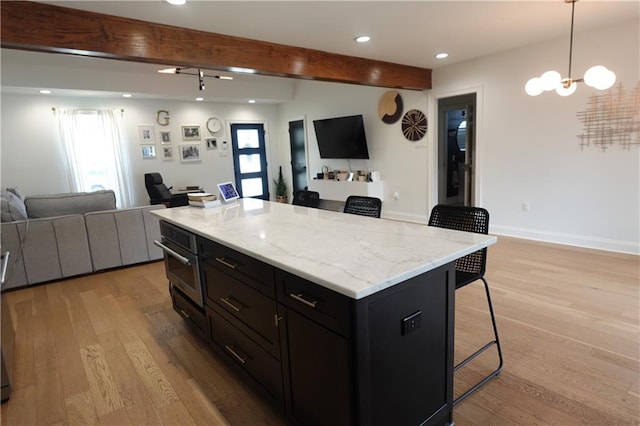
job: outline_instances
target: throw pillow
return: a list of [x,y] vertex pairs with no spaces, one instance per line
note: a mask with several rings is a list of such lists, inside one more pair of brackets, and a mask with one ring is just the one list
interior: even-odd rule
[[13,193],[23,201],[25,200],[25,196],[23,192],[17,187],[12,187],[14,188],[6,188],[7,191]]
[[2,222],[9,222],[11,221],[27,219],[28,217],[26,212],[26,208],[23,201],[19,197],[14,194],[10,192],[2,192],[0,195],[0,204],[1,218]]

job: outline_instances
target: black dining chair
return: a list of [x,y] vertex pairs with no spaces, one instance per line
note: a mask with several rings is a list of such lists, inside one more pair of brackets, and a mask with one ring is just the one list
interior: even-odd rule
[[319,206],[320,199],[319,192],[306,190],[299,190],[294,192],[292,204],[295,205],[316,208]]
[[348,197],[345,203],[343,212],[353,214],[378,218],[381,216],[381,199],[374,197],[352,195]]
[[[454,373],[474,359],[486,350],[495,345],[499,360],[497,368],[487,375],[461,395],[454,399],[454,406],[501,372],[503,367],[503,359],[493,307],[488,283],[484,276],[486,268],[487,249],[485,248],[460,258],[455,263],[455,270],[456,274],[455,283],[456,290],[461,288],[478,280],[483,282],[493,328],[494,338],[476,351],[454,366]],[[489,220],[489,213],[485,208],[461,206],[436,205],[431,212],[428,224],[430,226],[470,232],[484,234],[488,234]]]

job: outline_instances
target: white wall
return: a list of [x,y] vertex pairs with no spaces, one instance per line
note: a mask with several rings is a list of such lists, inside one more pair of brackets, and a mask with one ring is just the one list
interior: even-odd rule
[[[466,91],[477,91],[481,95],[478,140],[479,203],[491,212],[491,232],[508,235],[610,250],[640,253],[640,145],[626,150],[617,145],[604,152],[596,147],[580,148],[577,136],[585,132],[575,113],[587,110],[589,96],[603,93],[580,83],[572,96],[563,98],[550,91],[534,98],[525,94],[524,85],[528,79],[554,68],[566,77],[568,57],[568,40],[561,39],[438,69],[433,72],[433,89],[429,101],[431,105],[437,104],[437,99]],[[618,81],[628,93],[636,88],[640,79],[639,34],[637,21],[590,33],[574,34],[573,77],[578,79],[591,65],[602,64],[616,72]],[[521,211],[521,202],[530,202],[530,212]]]
[[[280,105],[279,116],[281,133],[278,139],[283,143],[288,143],[288,122],[304,118],[307,142],[308,168],[311,179],[326,165],[331,170],[375,170],[380,171],[384,186],[383,216],[425,222],[426,212],[427,151],[426,138],[412,143],[403,137],[400,121],[390,125],[382,122],[377,115],[378,102],[381,95],[389,89],[333,83],[309,81],[297,81],[293,100]],[[332,160],[320,158],[312,120],[351,115],[363,114],[370,160]],[[410,91],[399,91],[403,99],[404,110],[418,109],[426,113],[426,95],[420,92]],[[280,164],[290,164],[290,154],[289,147],[283,145],[280,151]],[[399,195],[399,200],[392,197],[396,191]],[[289,178],[291,169],[286,167]]]
[[[2,94],[2,159],[1,182],[2,188],[17,186],[27,195],[67,192],[70,188],[65,169],[64,154],[59,135],[56,115],[52,112],[52,108],[111,108],[124,109],[123,119],[125,127],[132,178],[134,205],[148,205],[148,197],[144,184],[144,174],[148,172],[161,172],[165,184],[178,188],[190,185],[198,185],[209,191],[217,193],[216,183],[234,180],[229,125],[233,122],[247,122],[264,123],[266,131],[267,157],[271,156],[269,151],[271,147],[270,130],[277,125],[276,116],[276,107],[272,105],[208,104],[193,102],[173,102],[129,99],[123,100]],[[201,162],[180,162],[178,150],[179,143],[190,143],[182,140],[181,125],[199,125],[201,133]],[[142,159],[138,137],[138,125],[153,125],[155,130],[157,157],[153,159]],[[206,150],[204,139],[211,136],[206,128],[206,120],[214,115],[225,123],[224,133],[215,136],[218,141],[218,150]],[[172,161],[162,160],[159,131],[170,131],[174,153]],[[157,110],[168,110],[171,118],[169,126],[160,126],[155,119]],[[222,151],[222,140],[228,141],[228,151]]]
[[[203,151],[203,162],[195,164],[181,164],[177,157],[171,162],[141,159],[138,152],[137,124],[154,124],[156,131],[161,130],[155,121],[156,110],[170,110],[172,138],[176,141],[182,124],[199,124],[204,137],[206,119],[214,115],[226,121],[225,134],[219,140],[228,139],[229,120],[266,122],[270,180],[281,164],[290,182],[288,121],[305,119],[310,172],[312,176],[325,165],[333,169],[348,169],[346,160],[323,161],[319,158],[312,121],[316,119],[363,113],[371,160],[352,160],[351,169],[379,169],[385,185],[384,217],[426,222],[430,208],[437,199],[436,106],[439,98],[473,92],[478,93],[477,136],[478,151],[476,203],[490,209],[492,233],[640,254],[640,145],[627,150],[614,146],[605,153],[592,146],[581,151],[576,136],[584,131],[575,113],[586,109],[588,97],[597,92],[581,83],[573,96],[564,99],[550,92],[531,99],[523,90],[526,80],[554,67],[566,75],[567,40],[559,39],[433,70],[433,90],[425,92],[401,91],[406,109],[417,108],[429,114],[429,130],[426,137],[417,143],[406,141],[398,123],[386,125],[377,118],[377,102],[386,89],[309,81],[296,81],[292,100],[278,106],[211,104],[125,100],[96,100],[9,95],[2,95],[2,188],[17,185],[27,194],[68,191],[53,107],[85,107],[124,108],[129,138],[137,205],[147,203],[142,174],[159,170],[168,183],[178,187],[194,183],[212,191],[216,182],[233,179],[231,157],[220,157],[220,151]],[[590,33],[575,33],[573,72],[577,75],[599,62],[614,70],[626,90],[634,90],[640,77],[639,31],[637,21]],[[520,209],[523,201],[529,202],[531,209],[527,214]],[[400,196],[397,201],[392,197],[396,191]]]

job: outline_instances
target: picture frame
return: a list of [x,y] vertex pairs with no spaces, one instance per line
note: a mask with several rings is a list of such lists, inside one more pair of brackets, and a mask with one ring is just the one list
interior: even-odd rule
[[173,159],[173,147],[171,146],[163,146],[162,149],[162,159],[168,161],[172,161]]
[[201,144],[197,143],[198,144],[183,144],[179,145],[179,149],[180,159],[183,162],[196,162],[201,160],[200,155],[201,148]]
[[142,145],[140,148],[141,155],[143,159],[152,159],[156,157],[156,154],[155,145]]
[[151,144],[155,144],[155,131],[153,125],[138,125],[138,135],[139,143],[147,145]]
[[201,140],[200,131],[200,126],[192,125],[188,125],[186,126],[182,126],[182,136],[183,140],[187,141],[192,140]]
[[171,144],[171,138],[170,131],[160,131],[160,138],[161,144],[165,145],[166,144]]
[[205,139],[206,149],[209,150],[213,150],[217,149],[217,139],[215,138],[207,138]]

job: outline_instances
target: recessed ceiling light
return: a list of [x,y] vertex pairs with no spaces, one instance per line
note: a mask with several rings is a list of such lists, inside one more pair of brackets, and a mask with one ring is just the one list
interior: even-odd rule
[[438,54],[434,55],[436,59],[443,59],[448,57],[449,56],[448,53],[444,52],[440,52],[442,53],[436,53]]
[[198,97],[194,100],[198,101],[202,101],[205,99],[202,97]]
[[366,35],[360,35],[362,36],[357,36],[354,40],[359,43],[365,43],[370,41],[371,39],[371,37]]
[[257,102],[253,99],[251,99],[247,102],[252,104],[255,103]]
[[128,98],[132,97],[132,95],[128,93],[126,93],[122,95],[123,97]]
[[52,91],[45,89],[40,90],[40,93],[43,94],[50,94],[51,92]]
[[167,2],[168,3],[174,5],[184,5],[186,2],[186,0],[166,0]]

